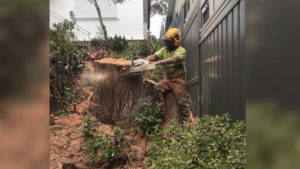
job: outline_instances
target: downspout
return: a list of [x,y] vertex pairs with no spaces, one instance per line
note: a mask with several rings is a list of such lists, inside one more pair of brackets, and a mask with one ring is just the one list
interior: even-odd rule
[[151,7],[151,0],[147,0],[148,2],[148,12],[147,10],[148,14],[147,13],[148,19],[147,17],[148,21],[147,29],[150,30],[150,21]]

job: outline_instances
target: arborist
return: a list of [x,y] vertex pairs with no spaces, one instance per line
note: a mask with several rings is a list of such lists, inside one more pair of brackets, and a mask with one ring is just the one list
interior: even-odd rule
[[147,60],[153,64],[160,65],[164,67],[166,78],[162,80],[156,84],[155,88],[161,91],[161,94],[171,90],[173,92],[176,102],[178,110],[180,113],[182,120],[189,120],[193,113],[192,103],[191,98],[186,88],[186,70],[185,66],[186,54],[186,50],[180,44],[181,34],[179,29],[175,28],[168,29],[163,38],[164,46],[159,50],[152,55],[148,56]]

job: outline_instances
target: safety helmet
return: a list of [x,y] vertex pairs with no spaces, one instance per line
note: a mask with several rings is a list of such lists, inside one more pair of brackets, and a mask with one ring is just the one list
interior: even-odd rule
[[179,29],[177,28],[172,28],[168,29],[163,38],[166,43],[170,43],[171,42],[174,47],[178,47],[180,44],[181,34]]
[[170,28],[170,30],[169,28],[165,34],[164,38],[167,39],[174,39],[175,38],[180,39],[181,38],[181,34],[179,29],[177,28]]

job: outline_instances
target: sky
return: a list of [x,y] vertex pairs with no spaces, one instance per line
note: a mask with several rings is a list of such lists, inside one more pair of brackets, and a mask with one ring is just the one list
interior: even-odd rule
[[154,16],[150,18],[150,30],[151,34],[157,37],[158,39],[160,34],[161,23],[163,16],[159,15],[154,15]]

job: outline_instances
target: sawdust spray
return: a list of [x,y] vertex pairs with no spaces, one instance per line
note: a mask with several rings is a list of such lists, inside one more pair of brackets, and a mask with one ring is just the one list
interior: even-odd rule
[[107,75],[109,74],[100,72],[94,73],[87,72],[83,74],[82,73],[81,77],[84,81],[85,80],[92,82],[98,82],[104,80],[109,76]]
[[109,78],[109,74],[106,72],[86,72],[88,71],[84,72],[80,75],[80,79],[77,82],[77,84],[81,87],[88,87],[92,85],[96,85],[96,84],[105,80],[108,78]]

